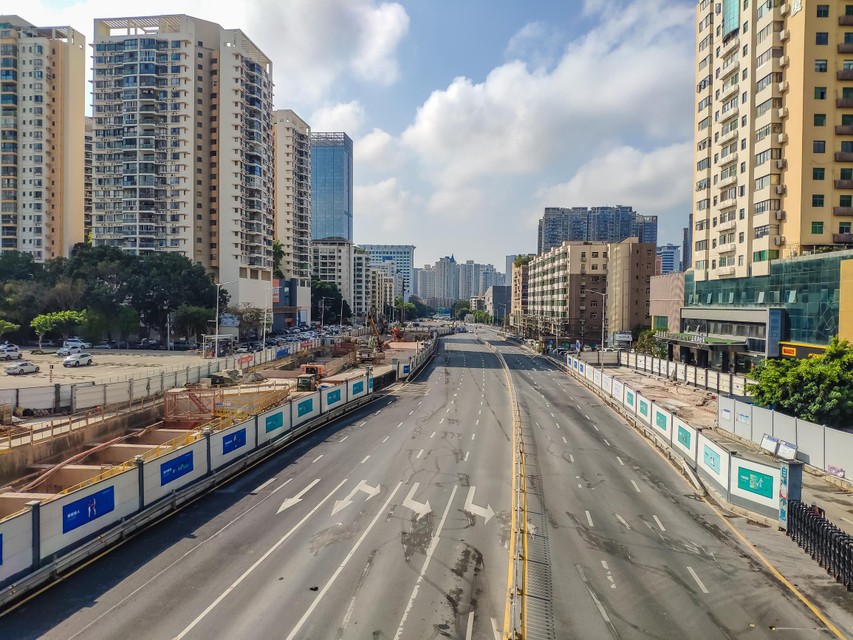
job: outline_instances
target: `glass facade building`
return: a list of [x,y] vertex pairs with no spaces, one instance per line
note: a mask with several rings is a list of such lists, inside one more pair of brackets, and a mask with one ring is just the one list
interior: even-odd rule
[[345,133],[311,132],[311,170],[312,240],[341,239],[351,243],[353,238],[353,187],[352,183],[353,167],[353,142]]

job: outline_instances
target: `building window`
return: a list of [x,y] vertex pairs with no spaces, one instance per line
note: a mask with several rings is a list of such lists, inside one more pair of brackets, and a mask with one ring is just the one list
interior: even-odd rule
[[824,207],[824,195],[820,194],[812,194],[812,207]]
[[839,206],[848,208],[853,206],[853,195],[841,195],[839,198]]
[[821,127],[826,126],[826,114],[814,114],[814,126],[819,126]]
[[813,180],[824,180],[825,178],[825,168],[813,168]]
[[852,222],[839,222],[839,233],[846,234],[851,233],[851,229],[853,226]]
[[816,32],[816,45],[828,45],[828,32]]
[[817,17],[822,18],[829,17],[829,5],[817,5]]
[[813,221],[811,224],[811,234],[822,234],[824,230],[824,223],[820,221]]
[[813,153],[825,153],[825,149],[826,143],[822,140],[815,140],[813,143]]
[[820,72],[822,73],[827,71],[827,60],[816,60],[815,63],[815,70],[816,72]]
[[826,87],[815,87],[814,94],[814,98],[818,100],[826,100]]

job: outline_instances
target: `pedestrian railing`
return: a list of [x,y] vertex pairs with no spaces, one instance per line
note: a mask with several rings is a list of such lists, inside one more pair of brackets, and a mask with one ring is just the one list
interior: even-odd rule
[[789,505],[788,522],[788,535],[829,573],[849,591],[853,588],[853,538],[824,517],[823,510],[799,501],[791,501]]

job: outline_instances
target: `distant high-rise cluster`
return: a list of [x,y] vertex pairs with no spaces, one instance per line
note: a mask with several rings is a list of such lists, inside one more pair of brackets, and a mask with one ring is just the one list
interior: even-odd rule
[[566,241],[619,242],[633,236],[646,243],[657,243],[657,216],[641,216],[629,206],[617,205],[613,206],[576,207],[567,208],[557,207],[546,208],[543,217],[539,220],[537,253],[542,254]]
[[449,306],[459,300],[467,301],[474,297],[484,296],[489,288],[495,286],[504,286],[504,275],[496,271],[494,265],[475,263],[472,259],[460,264],[452,255],[441,258],[433,265],[427,265],[417,271],[418,280],[417,287],[418,296],[434,306]]

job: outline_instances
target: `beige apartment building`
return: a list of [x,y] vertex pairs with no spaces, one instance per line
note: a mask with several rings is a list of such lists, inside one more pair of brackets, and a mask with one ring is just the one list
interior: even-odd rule
[[84,210],[84,130],[86,42],[84,36],[71,27],[38,27],[15,15],[0,16],[0,168],[3,177],[0,192],[0,251],[18,251],[30,254],[37,261],[68,255],[75,243],[83,242]]
[[771,260],[819,252],[833,245],[853,245],[853,3],[773,0],[747,3],[738,0],[702,1],[697,4],[695,195],[693,211],[693,266],[696,281],[769,275]]
[[272,284],[274,221],[274,164],[271,61],[242,31],[184,15],[95,19],[93,82],[94,147],[93,152],[92,232],[94,245],[115,246],[137,255],[158,251],[176,252],[207,268],[217,282],[225,283],[233,304],[248,303],[264,307]]
[[517,330],[521,330],[524,323],[524,319],[528,314],[528,294],[529,272],[529,262],[522,257],[517,256],[513,261],[511,268],[510,318],[510,325]]

